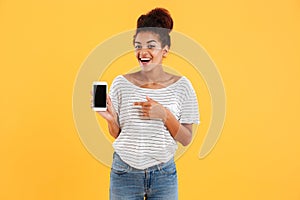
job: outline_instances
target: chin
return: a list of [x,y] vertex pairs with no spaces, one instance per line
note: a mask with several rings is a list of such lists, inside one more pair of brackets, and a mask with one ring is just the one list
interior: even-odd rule
[[156,64],[150,64],[150,63],[145,65],[145,64],[140,63],[140,66],[143,71],[151,71],[159,65]]

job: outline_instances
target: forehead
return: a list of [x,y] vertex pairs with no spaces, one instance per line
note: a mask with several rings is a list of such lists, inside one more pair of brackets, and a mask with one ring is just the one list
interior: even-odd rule
[[159,35],[155,33],[147,31],[148,32],[142,31],[144,32],[140,32],[136,35],[135,40],[135,42],[138,42],[145,43],[149,41],[153,40],[159,43],[160,42]]

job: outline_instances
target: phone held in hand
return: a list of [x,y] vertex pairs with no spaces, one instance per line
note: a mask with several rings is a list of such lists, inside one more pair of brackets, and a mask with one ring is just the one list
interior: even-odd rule
[[107,90],[108,92],[107,86],[107,82],[99,81],[94,81],[93,84],[93,110],[96,111],[106,111],[107,109]]

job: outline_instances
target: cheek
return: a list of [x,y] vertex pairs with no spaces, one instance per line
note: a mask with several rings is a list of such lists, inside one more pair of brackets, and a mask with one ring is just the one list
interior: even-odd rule
[[159,59],[159,60],[163,58],[163,54],[160,52],[156,52],[152,54],[153,58],[158,59]]
[[139,52],[135,52],[134,54],[136,55],[134,56],[138,58],[139,56]]

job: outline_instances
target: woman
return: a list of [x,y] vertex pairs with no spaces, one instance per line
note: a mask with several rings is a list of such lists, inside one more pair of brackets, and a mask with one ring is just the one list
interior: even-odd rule
[[112,83],[110,90],[110,94],[107,98],[108,108],[106,112],[97,112],[107,121],[110,133],[115,139],[113,145],[115,152],[113,157],[113,161],[110,178],[110,200],[131,200],[153,199],[174,200],[178,199],[177,175],[174,157],[178,142],[185,146],[191,142],[192,138],[192,123],[199,123],[198,105],[194,90],[190,82],[186,77],[182,77],[171,74],[164,71],[162,64],[163,59],[167,56],[171,43],[169,34],[173,27],[173,21],[168,11],[162,8],[155,8],[145,15],[141,15],[137,21],[137,29],[133,41],[135,49],[135,55],[141,68],[138,72],[117,76]]

